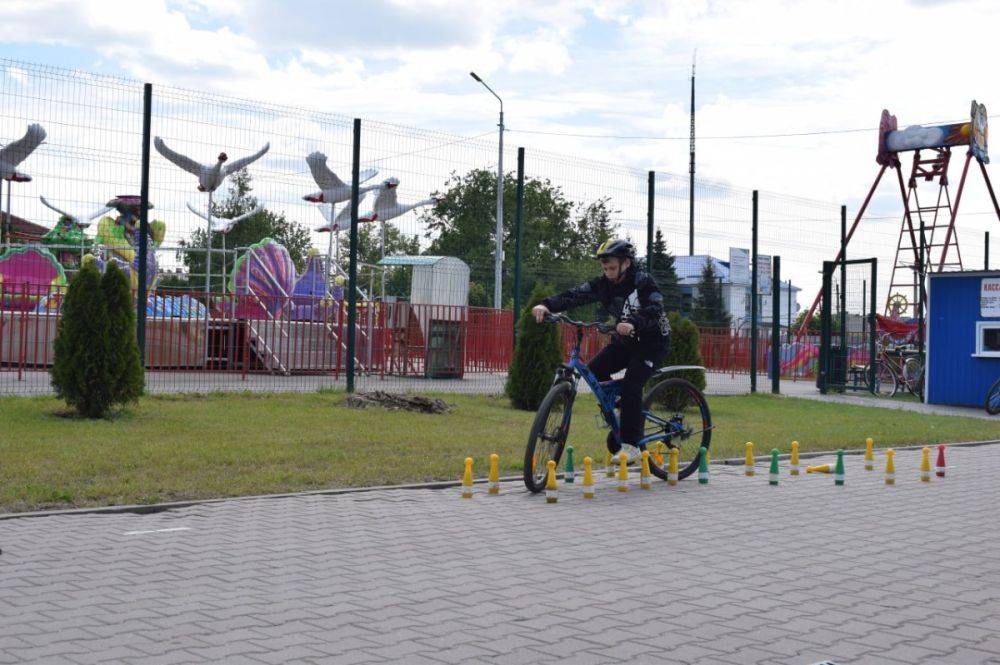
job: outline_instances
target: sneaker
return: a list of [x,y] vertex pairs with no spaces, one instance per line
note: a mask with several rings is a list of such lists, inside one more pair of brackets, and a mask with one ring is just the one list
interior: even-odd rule
[[626,453],[627,457],[626,465],[632,464],[641,458],[641,450],[636,446],[629,444],[622,444],[620,450],[612,455],[613,464],[618,466],[620,457],[619,457],[622,452]]

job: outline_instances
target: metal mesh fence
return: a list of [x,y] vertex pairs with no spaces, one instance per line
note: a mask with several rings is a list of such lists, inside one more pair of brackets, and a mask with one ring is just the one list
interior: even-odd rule
[[[348,363],[346,275],[349,238],[352,123],[346,116],[156,85],[153,91],[152,136],[161,140],[150,161],[151,297],[147,307],[147,387],[150,391],[301,390],[344,386]],[[466,137],[365,120],[361,130],[356,346],[354,356],[357,389],[501,393],[512,356],[517,148],[504,153],[504,251],[500,310],[493,307],[497,143],[493,134]],[[137,280],[135,221],[114,208],[81,231],[38,198],[82,220],[116,197],[138,194],[142,165],[143,84],[133,81],[0,59],[0,144],[19,138],[29,123],[41,123],[49,136],[22,165],[31,182],[3,182],[12,227],[7,249],[35,249],[24,266],[3,281],[5,313],[0,330],[0,393],[46,393],[60,293],[86,253],[131,267]],[[689,257],[689,178],[658,172],[653,178],[653,246],[648,245],[649,172],[530,148],[526,149],[520,302],[524,305],[537,285],[563,290],[598,274],[590,255],[597,240],[611,235],[628,236],[659,280],[668,254],[673,258],[677,281],[662,282],[668,304],[699,323],[710,392],[744,392],[749,389],[752,190],[699,178],[695,185],[694,255]],[[835,204],[764,192],[760,194],[758,251],[761,257],[782,256],[785,284],[781,320],[788,358],[796,356],[787,327],[820,289],[820,261],[831,258],[839,245],[839,210]],[[167,157],[172,151],[211,168],[225,152],[224,169],[268,145],[266,153],[211,192],[199,191],[199,178]],[[770,339],[770,262],[759,262],[758,385],[765,387]],[[711,257],[729,321],[699,320],[699,283],[707,257]],[[898,238],[898,219],[884,224],[862,225],[852,245],[857,253],[884,251]],[[786,378],[803,378],[802,368],[781,361]],[[18,307],[16,293],[37,295]]]

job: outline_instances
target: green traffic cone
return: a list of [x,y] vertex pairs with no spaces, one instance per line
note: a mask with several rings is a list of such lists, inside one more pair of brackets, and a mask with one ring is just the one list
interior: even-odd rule
[[574,483],[575,475],[574,461],[573,458],[574,450],[572,444],[566,448],[566,457],[564,477],[564,481],[567,483]]
[[708,484],[709,480],[708,455],[707,448],[701,446],[699,453],[699,461],[698,480],[699,484]]
[[772,449],[771,454],[771,460],[769,472],[769,485],[775,486],[779,484],[779,460],[778,462],[779,452],[777,449]]
[[837,459],[834,473],[835,485],[840,486],[844,486],[844,450],[839,448],[837,455]]

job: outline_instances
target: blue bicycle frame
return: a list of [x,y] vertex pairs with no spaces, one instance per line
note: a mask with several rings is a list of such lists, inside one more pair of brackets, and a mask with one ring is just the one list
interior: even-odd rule
[[[574,396],[577,392],[578,378],[582,377],[592,391],[600,406],[603,418],[617,441],[621,445],[619,418],[614,409],[621,394],[621,380],[600,381],[580,358],[579,348],[582,337],[582,329],[577,327],[577,343],[573,346],[567,363],[561,365],[555,381],[570,381],[573,386]],[[636,445],[641,449],[653,441],[668,439],[674,434],[680,434],[683,430],[682,425],[655,416],[644,410],[643,418],[673,431],[659,432],[643,437]],[[572,410],[572,402],[569,408]]]

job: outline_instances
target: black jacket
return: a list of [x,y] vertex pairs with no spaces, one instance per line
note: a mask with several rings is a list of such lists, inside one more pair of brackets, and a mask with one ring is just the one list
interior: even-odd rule
[[551,312],[558,312],[598,301],[602,307],[616,322],[627,322],[634,325],[636,332],[635,342],[644,346],[666,346],[670,331],[668,319],[663,309],[663,297],[653,277],[631,265],[621,282],[614,284],[602,275],[570,290],[545,298],[542,302]]

